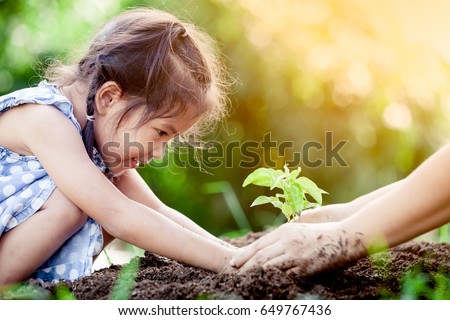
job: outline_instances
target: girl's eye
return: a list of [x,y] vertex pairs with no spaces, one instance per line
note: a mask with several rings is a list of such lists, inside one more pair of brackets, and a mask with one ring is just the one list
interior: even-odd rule
[[168,136],[166,135],[168,135],[167,132],[166,132],[162,130],[159,130],[158,128],[157,133],[160,137]]

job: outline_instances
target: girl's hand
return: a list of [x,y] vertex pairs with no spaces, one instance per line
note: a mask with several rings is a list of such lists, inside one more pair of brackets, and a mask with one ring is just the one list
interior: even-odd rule
[[361,240],[361,236],[357,234],[351,234],[340,228],[337,223],[312,224],[286,223],[268,234],[264,236],[245,248],[232,259],[231,264],[235,267],[239,268],[239,274],[260,267],[265,268],[276,268],[302,275],[310,275],[343,265],[350,261],[363,255],[365,251]]
[[243,250],[244,249],[235,247],[230,244],[228,248],[231,249],[231,254],[224,259],[224,262],[218,272],[218,274],[230,274],[237,273],[238,269],[234,267],[230,264],[230,261],[238,254],[243,251]]

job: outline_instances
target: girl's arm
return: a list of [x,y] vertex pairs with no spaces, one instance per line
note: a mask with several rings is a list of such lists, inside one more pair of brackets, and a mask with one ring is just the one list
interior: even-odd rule
[[316,224],[290,223],[284,225],[248,246],[244,251],[233,259],[232,264],[244,271],[261,266],[288,269],[304,275],[312,274],[339,266],[365,255],[369,248],[380,249],[384,245],[393,246],[412,239],[424,233],[450,222],[450,144],[437,152],[427,160],[397,186],[371,201],[349,217],[339,222]]
[[224,246],[216,242],[201,236],[181,226],[150,208],[130,199],[120,192],[96,167],[88,157],[79,134],[71,122],[59,111],[51,106],[36,106],[24,105],[22,115],[22,128],[18,133],[29,151],[37,157],[63,194],[83,211],[101,224],[106,231],[113,236],[130,243],[145,250],[196,266],[218,272],[227,268],[227,262],[235,252],[233,248]]
[[226,242],[221,240],[211,234],[202,228],[187,217],[179,212],[165,205],[153,192],[142,178],[137,171],[133,169],[129,169],[124,174],[119,177],[117,182],[115,182],[116,187],[125,195],[129,198],[153,209],[162,214],[167,218],[201,236],[226,246],[230,245]]

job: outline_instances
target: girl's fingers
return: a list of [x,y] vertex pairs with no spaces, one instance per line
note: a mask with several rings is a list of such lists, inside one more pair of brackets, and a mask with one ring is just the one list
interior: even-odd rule
[[267,263],[283,254],[283,250],[276,243],[265,247],[257,252],[240,267],[239,274],[241,274],[259,267],[264,267]]
[[246,263],[250,259],[259,251],[259,246],[254,243],[244,248],[229,261],[231,262],[229,262],[232,267],[239,268]]
[[232,267],[236,268],[240,268],[243,264],[247,262],[247,260],[251,258],[254,254],[254,250],[252,250],[252,248],[245,247],[229,261],[229,263]]
[[274,242],[271,239],[272,235],[268,233],[268,235],[262,237],[246,247],[242,248],[239,253],[234,256],[230,261],[230,265],[236,268],[240,268],[243,265],[256,254],[262,249]]

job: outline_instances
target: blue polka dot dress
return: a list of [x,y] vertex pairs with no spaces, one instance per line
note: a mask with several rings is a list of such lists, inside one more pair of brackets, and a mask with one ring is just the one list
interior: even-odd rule
[[[40,209],[55,188],[55,184],[36,157],[20,155],[0,146],[0,237],[13,228],[22,223]],[[48,282],[62,280],[74,280],[92,272],[93,256],[99,254],[102,248],[103,242],[102,234],[100,225],[89,217],[83,227],[63,244],[61,248],[30,277]],[[21,104],[30,103],[41,105],[53,105],[71,120],[81,134],[81,127],[74,116],[72,103],[59,91],[55,85],[43,81],[36,87],[19,90],[4,96],[0,96],[0,115],[10,109]],[[98,152],[94,151],[94,162],[104,173],[107,169]]]

